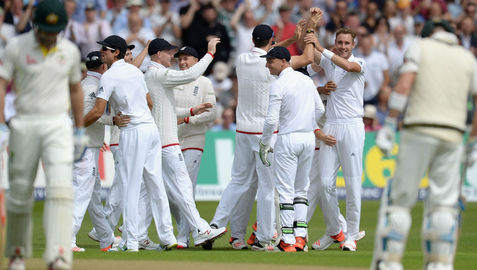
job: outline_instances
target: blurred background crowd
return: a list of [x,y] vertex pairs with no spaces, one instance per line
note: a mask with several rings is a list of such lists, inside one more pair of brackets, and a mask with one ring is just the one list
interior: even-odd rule
[[[216,124],[210,128],[215,131],[226,130],[235,130],[235,109],[237,101],[237,81],[234,70],[235,57],[243,52],[249,51],[253,46],[251,38],[253,28],[262,22],[273,27],[277,42],[293,36],[296,25],[301,18],[307,18],[310,7],[318,7],[325,11],[325,16],[315,31],[321,43],[330,48],[333,47],[335,31],[341,27],[349,27],[357,33],[357,44],[354,50],[354,55],[364,58],[367,64],[366,82],[364,95],[365,123],[367,131],[376,131],[384,121],[387,113],[387,101],[398,76],[398,70],[403,61],[404,52],[414,40],[420,37],[420,32],[425,22],[434,18],[446,19],[454,26],[461,45],[472,52],[477,58],[477,0],[296,0],[63,0],[69,17],[67,28],[61,35],[75,43],[79,48],[83,58],[90,52],[100,48],[96,42],[112,34],[118,35],[126,39],[127,43],[136,45],[132,52],[134,57],[141,52],[149,40],[160,37],[179,46],[193,46],[202,56],[206,53],[208,40],[213,37],[221,38],[214,61],[205,74],[211,79],[217,96],[218,112]],[[32,30],[31,15],[38,0],[0,0],[0,54],[2,53],[7,41],[14,36]],[[312,77],[317,85],[324,85],[325,81],[323,74],[319,73]],[[293,45],[288,48],[293,56],[301,53],[299,48]],[[144,72],[149,62],[147,57],[141,68]],[[12,101],[14,91],[6,99]],[[7,117],[13,113],[7,111]],[[469,103],[470,110],[474,107]]]

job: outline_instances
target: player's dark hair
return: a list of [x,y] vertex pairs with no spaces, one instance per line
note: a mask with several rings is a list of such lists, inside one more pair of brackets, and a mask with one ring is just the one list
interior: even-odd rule
[[352,30],[348,28],[341,28],[337,30],[336,35],[336,39],[339,35],[343,34],[347,34],[351,35],[353,41],[353,43],[356,37],[356,32],[355,32]]
[[118,56],[117,54],[117,59],[124,59],[125,55],[126,52],[124,50],[124,52],[120,50],[118,50],[119,52]]
[[255,47],[260,48],[264,47],[269,44],[270,39],[262,39],[258,40],[254,39],[252,40],[253,42]]

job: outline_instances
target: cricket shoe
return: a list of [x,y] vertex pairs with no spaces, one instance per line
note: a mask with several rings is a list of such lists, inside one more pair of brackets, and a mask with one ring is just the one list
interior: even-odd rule
[[251,250],[253,251],[257,251],[274,252],[279,250],[276,250],[275,246],[269,243],[265,243],[261,242],[256,238],[254,243],[251,246]]
[[308,252],[307,240],[303,237],[295,237],[296,242],[294,246],[297,252],[298,251]]
[[88,237],[92,240],[98,242],[100,242],[99,238],[94,228],[88,233]]
[[178,243],[178,244],[176,248],[177,249],[188,249],[189,247],[187,243],[179,242]]
[[121,241],[122,240],[120,236],[116,236],[113,241],[113,243],[106,247],[99,250],[107,252],[112,252],[119,251],[119,245]]
[[63,257],[59,256],[61,257],[57,257],[54,261],[49,264],[47,269],[50,270],[70,270],[71,268],[72,267],[68,264],[66,262]]
[[[16,248],[15,253],[10,259],[9,265],[8,266],[8,270],[25,270],[25,262],[21,253],[21,252],[20,248]],[[0,254],[0,256],[3,256],[3,254]],[[1,264],[0,266],[1,268]]]
[[148,237],[140,241],[139,242],[138,244],[139,250],[156,250],[160,248],[160,245],[151,241]]
[[162,245],[163,244],[159,245],[159,246],[157,250],[162,251],[170,251],[177,248],[178,244],[176,243],[170,243],[172,244]]
[[339,242],[341,242],[345,240],[345,236],[343,233],[343,231],[341,231],[336,235],[331,236],[325,235],[323,235],[323,237],[316,241],[312,244],[312,248],[315,250],[324,250],[326,249],[332,244],[336,241]]
[[214,240],[220,237],[225,234],[226,230],[227,231],[225,227],[220,228],[216,229],[211,227],[209,229],[203,232],[200,232],[198,236],[194,239],[194,244],[195,246],[199,246],[205,244],[206,242]]
[[288,244],[286,243],[282,240],[281,240],[278,245],[279,246],[277,246],[280,251],[285,252],[295,252],[297,251],[294,245],[292,244]]
[[257,222],[255,222],[252,226],[253,231],[250,236],[248,240],[247,239],[247,244],[249,245],[253,245],[255,243],[256,237],[256,233],[255,233],[257,230]]
[[341,249],[344,251],[356,251],[357,249],[357,241],[355,240],[347,240],[340,244]]
[[233,248],[234,249],[239,250],[248,249],[246,243],[245,245],[244,241],[237,238],[230,237],[229,244],[231,244]]
[[[212,250],[213,246],[214,240],[210,240],[212,241],[208,241],[202,245],[200,246],[205,250]],[[219,227],[215,224],[210,224],[210,227],[214,229],[216,229]]]
[[83,248],[81,248],[76,245],[75,244],[72,248],[72,252],[85,252],[85,249]]
[[[356,241],[358,241],[362,239],[366,236],[366,232],[363,230],[364,231],[359,231],[357,237],[356,236]],[[335,240],[335,243],[339,243],[340,242]]]

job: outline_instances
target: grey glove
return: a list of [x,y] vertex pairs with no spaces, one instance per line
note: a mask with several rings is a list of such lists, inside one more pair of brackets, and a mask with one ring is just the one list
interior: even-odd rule
[[273,150],[270,145],[263,144],[260,140],[259,145],[260,149],[259,150],[259,156],[263,164],[267,167],[269,167],[271,164],[269,160],[268,159],[268,154],[271,152],[273,152]]
[[397,125],[397,119],[388,117],[389,118],[386,118],[384,126],[377,132],[376,139],[376,144],[381,151],[382,151],[385,156],[390,156],[392,152],[394,146],[395,136],[395,132]]

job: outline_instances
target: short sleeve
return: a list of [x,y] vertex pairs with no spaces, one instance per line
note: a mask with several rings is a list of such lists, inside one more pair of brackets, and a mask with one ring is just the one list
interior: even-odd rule
[[0,58],[0,77],[4,78],[5,80],[10,81],[12,78],[14,71],[16,55],[17,55],[17,47],[14,42],[9,42],[7,45],[3,54]]
[[358,73],[363,74],[364,74],[366,70],[366,63],[364,59],[359,58],[355,58],[355,61],[354,62],[360,65],[361,69],[362,70]]
[[321,58],[319,66],[323,68],[325,71],[328,70],[329,65],[330,67],[331,60],[330,60],[322,55]]
[[420,61],[420,57],[421,53],[420,48],[420,44],[421,43],[417,42],[410,46],[404,56],[404,62],[400,69],[400,73],[403,74],[401,73],[417,72],[419,67]]
[[310,77],[311,77],[317,74],[318,73],[314,71],[311,64],[309,64],[308,66],[307,64],[306,70],[308,73]]
[[104,76],[101,77],[101,78],[99,87],[97,91],[96,96],[98,98],[105,99],[107,102],[112,94],[114,88],[114,84],[108,82],[108,78]]
[[79,50],[75,47],[73,47],[74,49],[72,50],[73,52],[72,58],[73,60],[69,74],[69,83],[74,84],[74,83],[78,83],[80,82],[82,78],[81,69],[81,63]]

